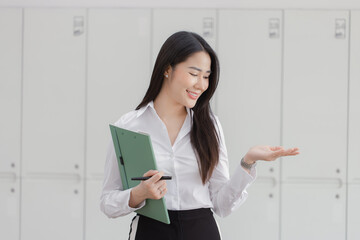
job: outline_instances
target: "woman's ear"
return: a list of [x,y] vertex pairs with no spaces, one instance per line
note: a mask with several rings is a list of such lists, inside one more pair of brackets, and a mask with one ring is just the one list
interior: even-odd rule
[[172,67],[169,65],[166,69],[164,75],[165,78],[169,78],[171,75],[172,71]]

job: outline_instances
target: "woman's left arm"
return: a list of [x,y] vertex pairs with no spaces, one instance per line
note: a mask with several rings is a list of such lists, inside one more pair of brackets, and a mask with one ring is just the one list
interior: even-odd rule
[[[219,216],[224,217],[228,215],[239,207],[247,198],[248,194],[246,190],[248,186],[252,184],[255,180],[257,175],[255,166],[256,166],[258,160],[273,161],[279,157],[284,156],[297,155],[298,148],[284,150],[284,148],[280,146],[275,147],[267,146],[255,146],[249,149],[243,160],[246,163],[242,165],[239,159],[239,164],[236,168],[231,178],[229,175],[229,166],[226,146],[223,131],[220,123],[217,117],[214,119],[216,119],[220,141],[220,145],[219,162],[214,171],[209,181],[209,189],[211,200],[214,206],[213,210]],[[247,166],[247,169],[243,166]]]

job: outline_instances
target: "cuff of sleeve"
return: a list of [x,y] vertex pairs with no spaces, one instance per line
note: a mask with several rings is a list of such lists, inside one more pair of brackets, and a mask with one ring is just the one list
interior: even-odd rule
[[256,165],[256,163],[255,163],[250,170],[250,174],[239,164],[235,170],[235,171],[230,181],[231,181],[232,190],[237,193],[240,194],[251,184],[254,182],[257,176]]
[[255,180],[257,175],[256,167],[257,163],[256,161],[252,166],[250,170],[250,173],[247,172],[241,165],[241,164],[239,165],[243,173],[247,174],[248,175],[252,178],[252,181],[251,182]]
[[128,212],[132,212],[137,210],[140,209],[145,206],[146,200],[143,201],[135,208],[130,207],[129,204],[130,198],[131,188],[126,190],[125,190],[127,198],[127,210]]

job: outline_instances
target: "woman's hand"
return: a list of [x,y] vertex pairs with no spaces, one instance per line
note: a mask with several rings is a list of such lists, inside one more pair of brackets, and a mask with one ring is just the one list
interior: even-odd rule
[[155,170],[150,170],[143,175],[145,177],[151,176],[151,178],[142,182],[131,190],[129,204],[130,207],[134,208],[146,199],[160,199],[165,195],[167,191],[166,182],[165,180],[160,180],[160,179],[164,174],[163,172],[159,172]]
[[280,146],[268,146],[264,145],[266,146],[257,146],[251,147],[244,157],[244,162],[248,164],[252,164],[259,160],[269,161],[273,161],[280,157],[287,156],[291,156],[299,154],[298,150],[300,149],[296,148],[292,148],[285,150],[284,147]]

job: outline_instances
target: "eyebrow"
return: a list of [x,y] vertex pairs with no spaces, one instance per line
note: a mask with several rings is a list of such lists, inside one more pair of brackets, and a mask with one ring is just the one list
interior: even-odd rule
[[[196,67],[187,67],[195,70],[196,70],[200,72],[202,72],[202,70]],[[210,69],[209,71],[208,69],[207,73],[211,73]]]

